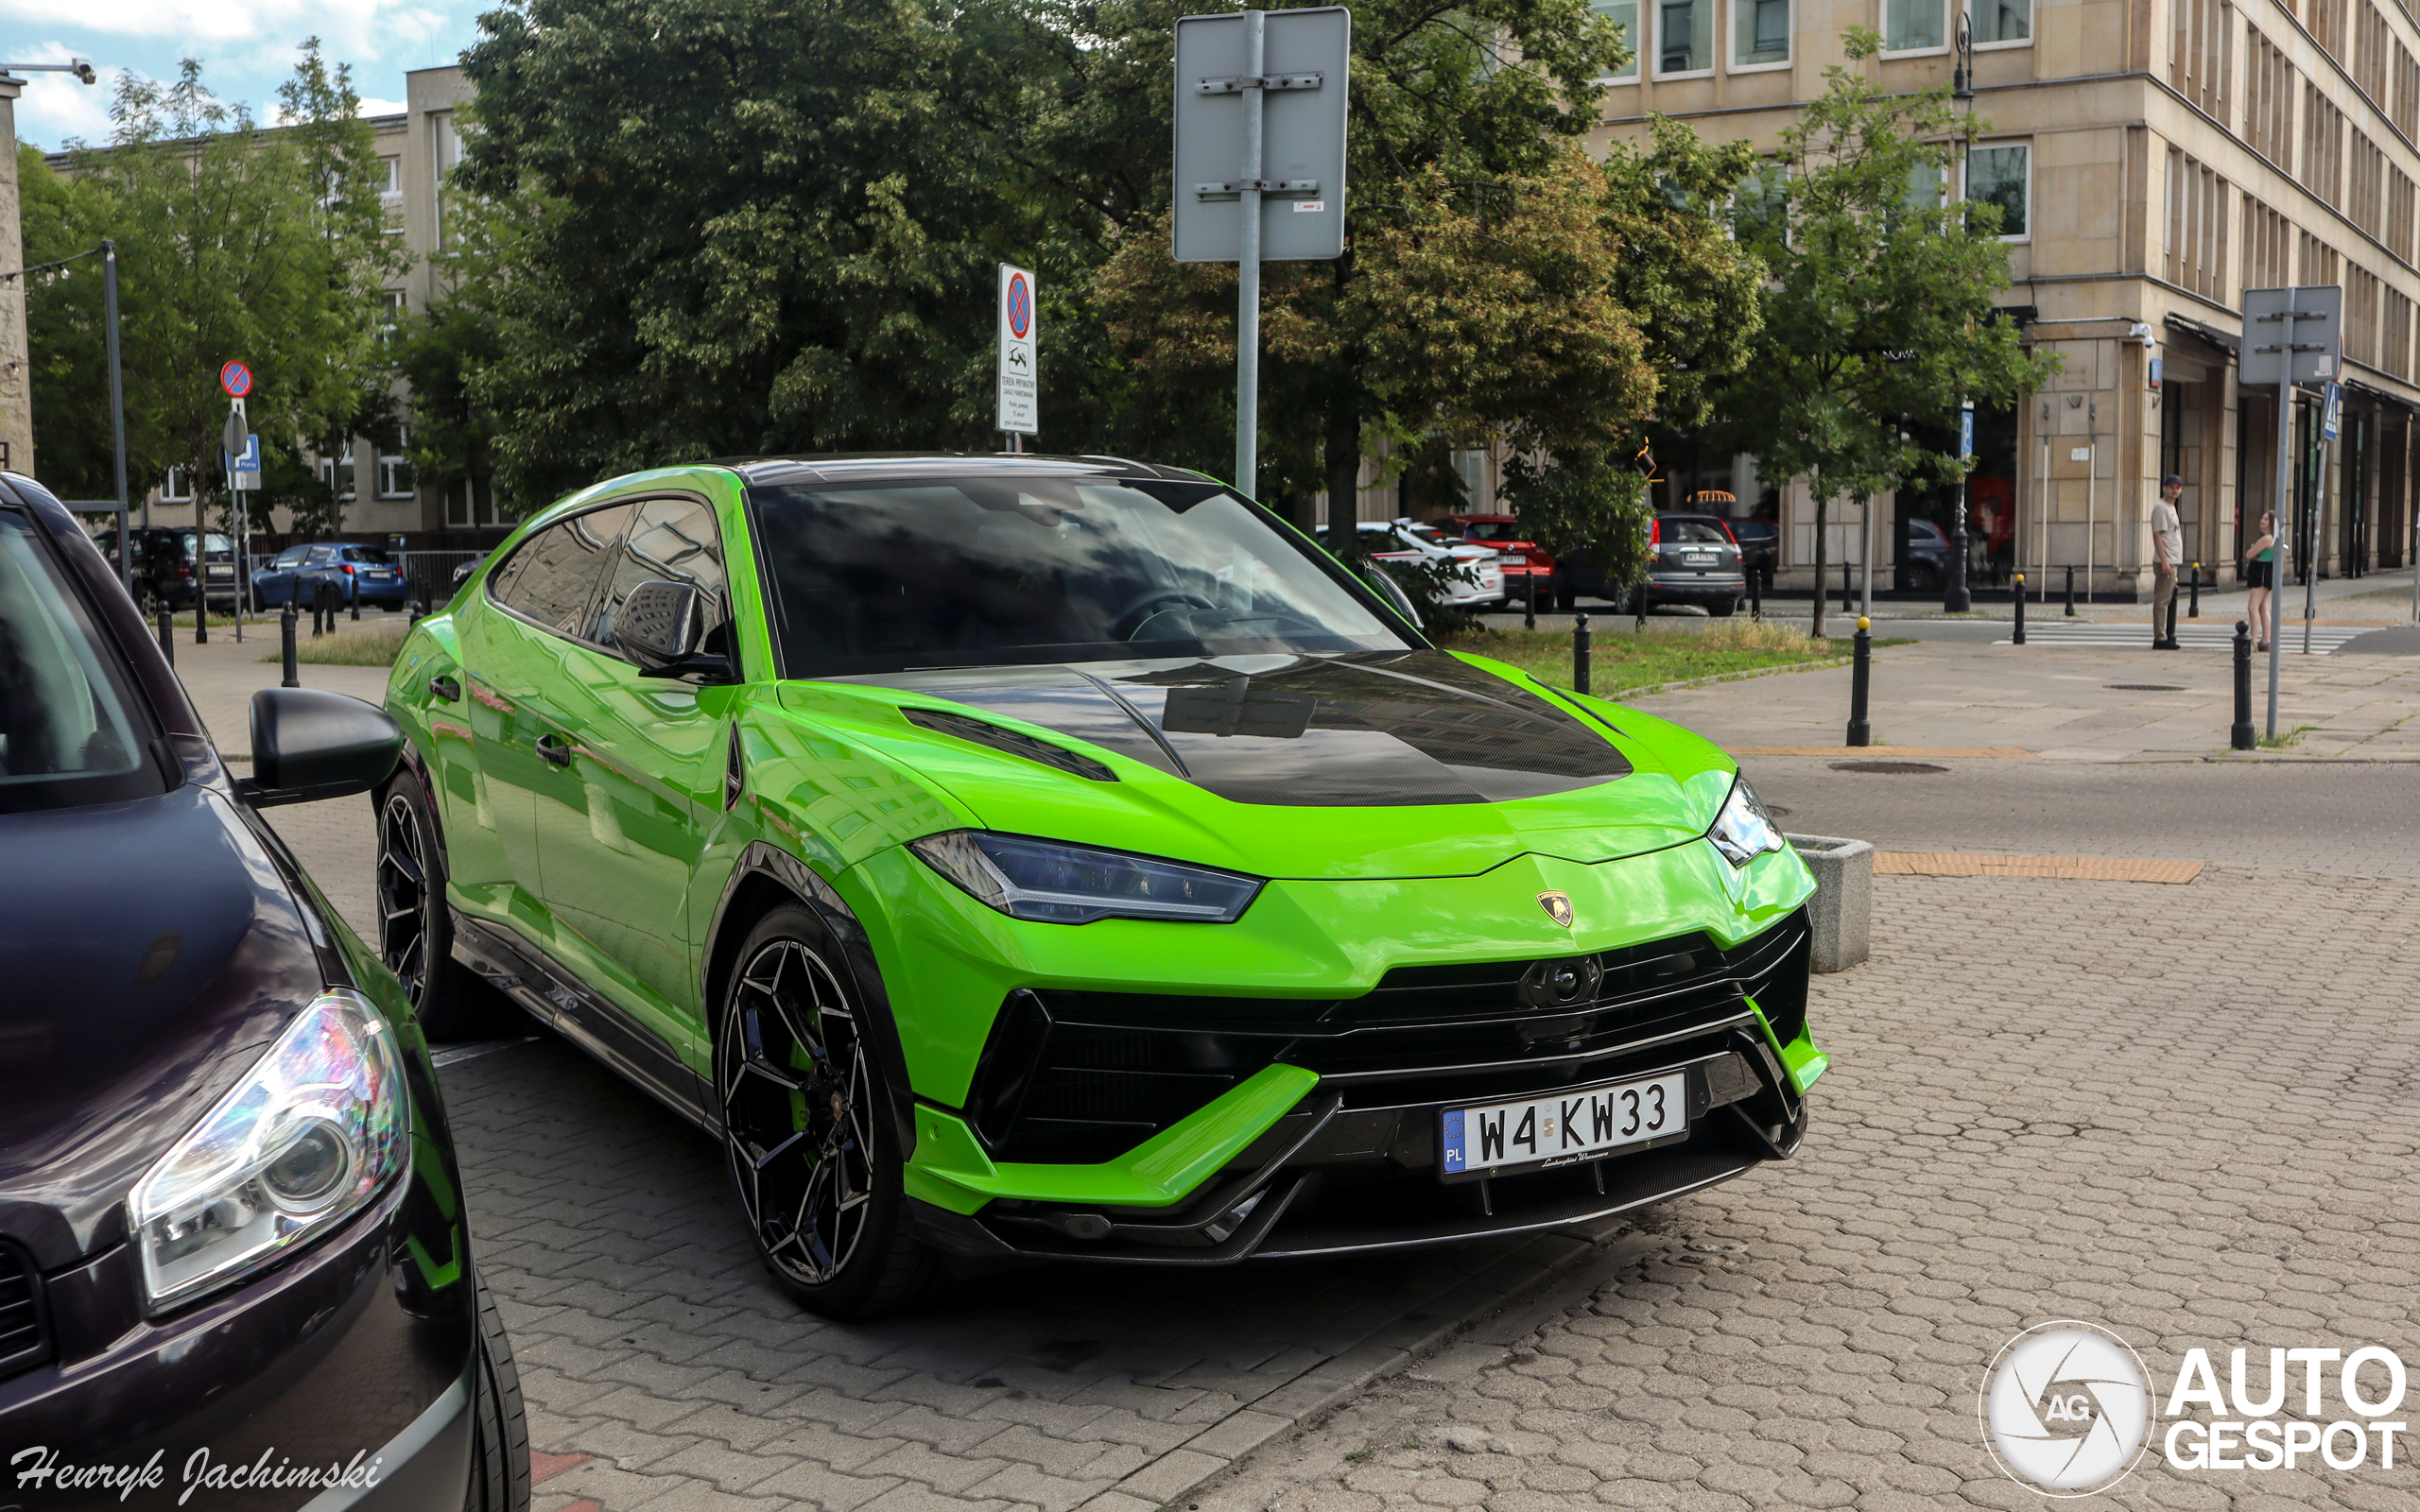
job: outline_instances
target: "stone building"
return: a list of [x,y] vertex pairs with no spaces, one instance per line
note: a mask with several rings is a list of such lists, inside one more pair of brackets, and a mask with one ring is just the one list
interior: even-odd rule
[[[1679,118],[1705,137],[1771,146],[1843,57],[1842,28],[1866,26],[1884,35],[1884,53],[1861,64],[1885,89],[1910,91],[1952,83],[1961,34],[1972,36],[1973,113],[1989,127],[1962,162],[1962,192],[2002,204],[2015,283],[2000,298],[2034,350],[2059,353],[2065,369],[2047,390],[1979,421],[1972,525],[1979,584],[2016,565],[2060,583],[2073,565],[2081,595],[2147,593],[2152,556],[2146,514],[2162,474],[2182,474],[2187,555],[2226,580],[2274,490],[2274,390],[2238,387],[2243,290],[2290,284],[2342,284],[2346,309],[2341,438],[2321,440],[2318,395],[2297,395],[2291,423],[2297,518],[2315,524],[2305,556],[2329,576],[2406,564],[2414,531],[2411,489],[2414,414],[2415,184],[2420,179],[2420,22],[2396,0],[1596,0],[1634,39],[1638,60],[1607,92],[1598,143],[1644,138],[1651,112]],[[1803,482],[1757,478],[1751,457],[1662,457],[1673,502],[1702,488],[1735,492],[1739,511],[1783,522],[1783,581],[1806,586],[1813,555],[1813,509]],[[1951,523],[1955,502],[1945,495],[1877,502],[1877,584],[1924,569],[1903,543]],[[1829,559],[1862,558],[1853,510],[1836,507]]]

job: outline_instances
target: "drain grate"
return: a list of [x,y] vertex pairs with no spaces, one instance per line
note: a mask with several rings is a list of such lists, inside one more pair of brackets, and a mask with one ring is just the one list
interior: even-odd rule
[[2104,688],[2113,691],[2148,692],[2174,692],[2188,691],[2184,685],[2153,684],[2107,684]]
[[1830,770],[1886,775],[1922,775],[1945,773],[1950,769],[1944,766],[1917,762],[1874,760],[1836,762],[1828,764]]

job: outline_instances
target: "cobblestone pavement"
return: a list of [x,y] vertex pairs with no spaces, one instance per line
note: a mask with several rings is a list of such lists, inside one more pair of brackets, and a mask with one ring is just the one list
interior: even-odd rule
[[[1459,1344],[1272,1448],[1186,1503],[1207,1512],[1367,1512],[1458,1505],[1505,1512],[1605,1504],[1694,1509],[2048,1504],[1996,1469],[1981,1442],[1977,1397],[1994,1353],[2021,1328],[2064,1317],[2108,1325],[2135,1344],[2161,1406],[2187,1349],[2253,1350],[2256,1392],[2269,1348],[2420,1346],[2409,1164],[2420,1137],[2405,945],[2420,893],[2411,884],[2219,868],[2188,887],[1999,879],[1876,878],[1875,960],[1854,972],[1818,979],[1812,1019],[1836,1064],[1815,1091],[1815,1122],[1800,1159],[1654,1210],[1641,1233],[1607,1248],[1570,1308],[1523,1333]],[[2153,1452],[2124,1484],[2086,1503],[2152,1508],[2420,1507],[2420,1468],[2330,1469],[2308,1456],[2297,1470],[2171,1470]]]

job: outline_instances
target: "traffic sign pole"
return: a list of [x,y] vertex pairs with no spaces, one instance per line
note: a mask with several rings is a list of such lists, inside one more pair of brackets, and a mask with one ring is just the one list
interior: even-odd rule
[[[1242,239],[1238,267],[1238,337],[1236,488],[1248,498],[1256,497],[1256,449],[1259,318],[1262,240],[1261,187],[1266,96],[1263,81],[1266,48],[1266,14],[1260,10],[1244,11],[1247,82],[1243,91]],[[1333,521],[1337,507],[1332,499],[1330,512]]]

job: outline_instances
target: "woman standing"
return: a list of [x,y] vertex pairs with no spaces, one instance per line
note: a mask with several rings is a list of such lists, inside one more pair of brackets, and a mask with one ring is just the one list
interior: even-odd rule
[[2267,511],[2260,518],[2260,536],[2246,552],[2243,566],[2243,579],[2248,587],[2248,618],[2256,649],[2266,651],[2272,633],[2271,605],[2275,576],[2276,546],[2273,511]]

